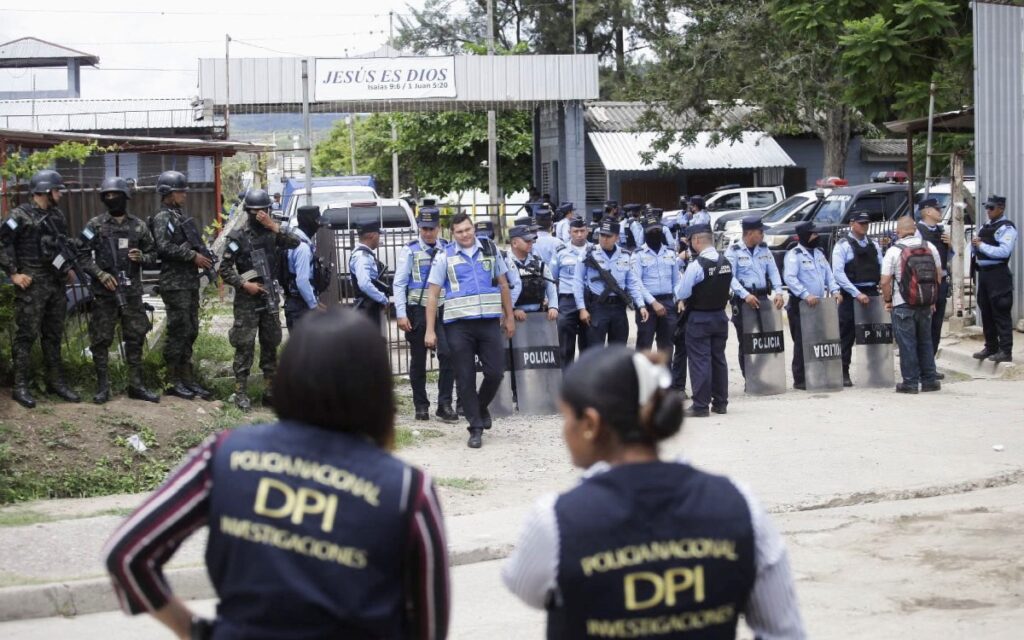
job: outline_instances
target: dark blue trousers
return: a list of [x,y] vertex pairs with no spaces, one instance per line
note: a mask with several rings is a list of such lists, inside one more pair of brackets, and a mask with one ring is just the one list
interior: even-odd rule
[[712,404],[717,407],[725,408],[728,403],[728,369],[725,353],[729,321],[724,311],[699,311],[695,310],[690,312],[686,327],[686,344],[693,400],[693,410],[707,410]]
[[588,305],[588,310],[591,314],[590,325],[587,331],[587,347],[602,347],[608,344],[624,344],[628,341],[629,329],[625,303],[617,298],[603,303],[594,302]]
[[559,314],[557,324],[563,371],[574,361],[577,347],[581,353],[587,348],[587,328],[580,323],[579,315],[574,296],[570,294],[559,295]]
[[647,323],[641,322],[639,311],[636,312],[637,335],[636,340],[636,351],[648,350],[656,343],[658,352],[666,355],[671,363],[673,352],[673,339],[678,320],[678,314],[673,294],[655,296],[656,300],[664,306],[668,313],[663,317],[657,317],[651,305],[647,305],[649,316]]
[[[407,314],[413,330],[405,335],[410,345],[410,381],[413,393],[413,402],[416,411],[427,411],[430,405],[426,390],[426,366],[427,350],[424,343],[426,328],[426,308],[419,305],[408,305]],[[443,310],[439,309],[436,327],[437,343],[437,353],[439,364],[438,393],[438,407],[451,407],[455,375],[450,359],[450,351],[446,336],[445,328],[442,322]]]
[[[465,319],[446,324],[444,328],[452,358],[458,394],[470,429],[479,428],[490,428],[490,422],[483,419],[481,410],[486,410],[497,393],[503,379],[505,350],[508,342],[501,330],[499,320],[493,319]],[[478,357],[483,375],[479,390],[476,385],[476,361]]]

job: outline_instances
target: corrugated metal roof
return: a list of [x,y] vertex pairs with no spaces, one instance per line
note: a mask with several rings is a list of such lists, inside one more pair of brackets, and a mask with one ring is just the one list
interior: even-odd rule
[[223,154],[228,157],[240,152],[251,153],[264,153],[276,150],[273,145],[227,140],[204,140],[193,138],[172,138],[65,132],[46,132],[0,128],[0,139],[12,144],[20,144],[31,147],[38,145],[42,147],[52,146],[64,140],[87,142],[94,141],[103,146],[117,145],[122,152],[138,152],[201,156],[208,155]]
[[[653,109],[667,125],[680,129],[687,127],[687,116],[674,114],[665,109],[655,106],[650,106],[642,102],[617,102],[603,101],[586,103],[584,117],[587,130],[599,132],[632,132],[642,128],[641,119],[648,109]],[[730,109],[723,117],[725,126],[733,126],[739,124],[741,120],[752,112],[755,108],[747,106],[737,106]]]
[[79,59],[83,64],[96,65],[99,60],[97,56],[62,46],[32,37],[26,37],[0,44],[0,66],[27,68],[37,66],[41,63],[48,65],[56,61],[63,61],[69,58]]
[[892,156],[900,158],[906,158],[907,146],[905,141],[900,139],[862,139],[861,144],[862,152],[878,156]]
[[[563,55],[455,56],[455,82],[457,97],[452,99],[438,99],[347,102],[331,102],[332,110],[360,112],[392,110],[396,104],[405,110],[425,110],[442,108],[447,103],[463,108],[491,105],[500,108],[523,108],[542,102],[582,100],[594,100],[599,94],[597,55]],[[231,58],[230,63],[230,98],[232,113],[244,113],[246,105],[302,104],[301,58]],[[223,105],[229,96],[225,80],[226,61],[222,58],[204,58],[199,60],[199,93],[201,98],[213,100],[216,105]],[[316,73],[310,64],[310,76]]]
[[[166,99],[128,99],[104,100],[60,99],[0,101],[0,127],[46,131],[83,131],[148,129],[210,128],[214,126],[211,114],[192,108],[192,98],[170,98]],[[197,120],[197,113],[203,117]]]
[[641,154],[650,151],[658,134],[653,132],[628,133],[624,132],[590,132],[588,136],[607,171],[648,171],[656,169],[660,163],[678,164],[673,156],[679,153],[678,168],[685,170],[748,169],[795,166],[794,162],[772,137],[760,132],[744,132],[740,141],[731,144],[727,141],[715,146],[709,146],[712,133],[699,133],[695,144],[686,148],[677,144],[667,153],[655,154],[651,164],[644,164]]
[[[1024,183],[1020,180],[1024,172],[1024,119],[1020,116],[1024,110],[1024,7],[978,2],[973,7],[974,27],[975,85],[975,152],[978,181],[977,195],[982,198],[996,194],[1007,198],[1005,214],[1019,229],[1024,228]],[[1012,318],[1018,323],[1024,316],[1024,252],[1019,245],[1010,256],[1010,269],[1015,274]]]

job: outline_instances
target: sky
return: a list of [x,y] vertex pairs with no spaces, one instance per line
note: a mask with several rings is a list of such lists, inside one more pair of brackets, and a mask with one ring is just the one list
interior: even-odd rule
[[[175,2],[142,0],[133,3],[92,0],[88,10],[81,1],[49,0],[43,5],[0,0],[0,43],[30,36],[100,57],[98,69],[83,68],[81,82],[82,98],[183,98],[197,95],[198,58],[225,56],[225,34],[232,35],[231,57],[290,57],[296,55],[341,57],[374,51],[387,43],[390,11],[396,12],[394,22],[397,32],[398,14],[408,14],[408,6],[421,7],[424,0],[384,0],[335,2],[296,0],[278,3],[257,3],[250,0],[180,0]],[[34,76],[36,89],[61,89],[67,84],[65,70],[0,70],[0,90],[32,90]]]

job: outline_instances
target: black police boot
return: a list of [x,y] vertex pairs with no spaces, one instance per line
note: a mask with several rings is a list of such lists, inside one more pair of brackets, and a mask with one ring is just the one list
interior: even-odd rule
[[937,381],[933,382],[922,382],[920,390],[922,392],[935,392],[941,390],[941,383]]
[[25,408],[31,409],[36,407],[36,402],[29,391],[27,385],[22,384],[14,387],[12,391],[12,399]]
[[685,409],[684,414],[686,417],[697,418],[704,418],[710,416],[710,411],[707,409],[696,409],[692,407]]
[[1009,352],[998,352],[988,357],[987,360],[995,363],[1012,362],[1012,354]]
[[793,384],[794,389],[802,390],[806,390],[806,386],[805,382],[794,382],[794,386]]
[[152,392],[145,387],[142,380],[140,365],[134,364],[130,371],[129,382],[127,394],[130,399],[139,400],[155,403],[159,403],[159,395]]
[[982,350],[973,354],[973,358],[980,360],[984,360],[990,356],[996,353],[996,350],[992,350],[985,346]]
[[936,372],[935,378],[940,381],[945,379],[945,377],[944,373],[940,372]]
[[896,393],[909,394],[918,394],[919,392],[917,385],[911,385],[905,384],[901,382],[896,384],[895,391]]
[[214,394],[196,382],[195,383],[191,362],[182,366],[183,379],[183,383],[193,394],[196,397],[203,400],[211,400]]
[[483,429],[479,428],[470,429],[470,435],[468,440],[467,445],[470,448],[478,449],[482,447],[482,437]]
[[234,396],[235,405],[244,412],[247,412],[251,410],[251,401],[248,395],[247,386],[247,381],[236,381]]
[[727,414],[727,406],[712,405],[711,411],[716,414],[723,415]]
[[47,391],[70,403],[80,403],[81,399],[79,395],[72,390],[64,381],[61,376],[50,381],[47,386]]
[[180,371],[180,367],[176,366],[168,367],[169,381],[169,386],[165,392],[168,395],[176,396],[188,400],[194,399],[195,395],[182,381]]
[[92,400],[96,404],[104,404],[111,399],[108,374],[107,370],[105,368],[101,371],[97,369],[97,388]]
[[488,429],[492,427],[492,418],[489,412],[488,408],[480,407],[480,417],[485,429]]
[[418,421],[430,421],[429,408],[416,408],[414,418]]
[[448,405],[439,406],[435,414],[438,417],[443,421],[447,423],[455,423],[459,421],[459,415]]
[[852,387],[853,385],[852,381],[848,373],[844,373],[843,378],[843,386],[846,387]]

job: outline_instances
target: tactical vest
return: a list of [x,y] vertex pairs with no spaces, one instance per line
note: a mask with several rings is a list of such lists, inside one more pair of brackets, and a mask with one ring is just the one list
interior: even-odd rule
[[918,230],[924,240],[933,244],[939,253],[942,269],[946,272],[948,261],[948,246],[942,241],[943,227],[940,225],[936,226],[935,230],[931,230],[923,222],[918,222],[917,225]]
[[[256,268],[251,252],[257,249],[263,249],[267,261],[268,273],[273,274],[278,273],[277,234],[269,231],[265,232],[256,232],[249,228],[245,228],[231,232],[228,237],[228,241],[236,243],[239,248],[234,250],[235,264],[240,275]],[[262,282],[264,278],[254,278],[252,282]]]
[[[128,255],[130,249],[140,249],[140,237],[134,226],[139,220],[133,216],[126,214],[123,224],[116,224],[110,214],[103,214],[96,218],[96,225],[90,223],[81,234],[88,239],[88,246],[93,252],[96,265],[105,272],[121,280],[122,273],[128,281],[120,283],[127,288],[127,294],[142,295],[141,263],[130,261]],[[92,288],[95,294],[105,296],[115,295],[98,281],[93,279]],[[90,231],[95,233],[90,240],[88,235]]]
[[737,618],[745,607],[756,576],[753,525],[745,498],[727,478],[710,475],[679,463],[624,464],[588,479],[556,500],[555,511],[559,540],[557,590],[548,606],[548,639],[571,640],[586,638],[639,637],[716,639],[735,639]]
[[[995,238],[996,233],[1000,227],[1007,226],[1014,227],[1014,223],[1003,217],[993,223],[991,222],[984,225],[978,231],[977,236],[981,242],[991,246],[999,246],[999,242]],[[1009,257],[1000,259],[979,255],[978,259],[1004,264],[1009,264]]]
[[[424,243],[419,238],[406,244],[411,252],[410,269],[410,276],[407,287],[407,305],[426,306],[427,293],[429,289],[428,279],[435,255],[440,251],[444,251],[446,247],[444,240],[439,239],[436,245],[432,247]],[[444,287],[439,294],[439,306],[444,305]]]
[[[47,212],[36,207],[29,203],[25,203],[16,208],[5,223],[6,227],[3,232],[13,234],[13,241],[12,246],[19,271],[26,269],[39,269],[47,267],[55,255],[54,248],[43,240],[52,234],[42,221]],[[14,213],[20,211],[23,215],[15,217]]]
[[867,245],[862,247],[856,239],[851,236],[846,239],[853,253],[853,258],[845,265],[844,270],[851,283],[868,283],[877,284],[881,277],[881,267],[879,261],[880,252],[876,244],[869,239]]
[[452,242],[445,249],[447,264],[447,279],[445,287],[444,323],[449,323],[464,319],[500,318],[502,314],[501,292],[497,282],[497,263],[498,257],[495,245],[490,240],[480,239],[482,248],[476,250],[472,257],[468,257],[460,251],[458,243]]
[[[522,289],[516,303],[517,308],[529,305],[539,305],[543,302],[546,292],[546,282],[543,276],[544,262],[537,256],[532,254],[527,257],[525,263],[513,258],[513,263],[518,272],[522,285]],[[553,304],[553,300],[548,302]]]
[[731,297],[731,282],[733,274],[731,264],[724,255],[720,254],[718,260],[714,261],[699,255],[697,261],[704,272],[704,279],[693,287],[692,294],[686,304],[689,309],[699,311],[724,311]]
[[[199,286],[199,272],[194,263],[176,260],[160,259],[160,291],[176,289],[191,289]],[[179,247],[189,244],[181,223],[186,218],[180,209],[162,203],[160,213],[166,212],[170,214],[164,224],[168,225],[165,230],[169,233],[169,244]],[[149,219],[150,230],[156,241],[156,215]]]
[[422,475],[362,438],[297,423],[278,423],[237,429],[223,436],[212,459],[212,488],[209,500],[209,538],[205,562],[219,598],[217,637],[247,637],[257,630],[260,637],[288,639],[363,637],[388,638],[409,637],[413,632],[405,627],[405,569],[402,565],[411,525],[403,489],[420,483]]

